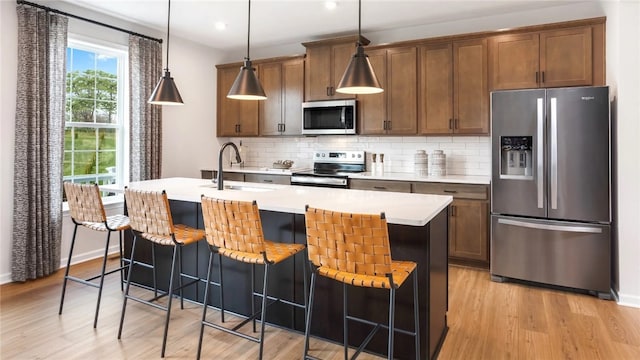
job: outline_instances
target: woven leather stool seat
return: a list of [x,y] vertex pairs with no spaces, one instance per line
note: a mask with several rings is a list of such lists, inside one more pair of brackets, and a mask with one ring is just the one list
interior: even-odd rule
[[[127,281],[118,334],[119,340],[122,333],[127,301],[129,299],[166,311],[163,340],[160,356],[164,357],[166,346],[173,294],[178,289],[180,293],[181,307],[183,309],[183,297],[182,288],[198,283],[201,279],[195,276],[183,273],[182,268],[182,247],[197,242],[205,237],[204,230],[190,227],[186,225],[173,223],[168,198],[166,192],[149,191],[125,189],[125,198],[131,225],[134,235]],[[169,277],[169,285],[167,291],[158,296],[158,291],[156,283],[156,266],[135,261],[134,255],[137,243],[140,238],[150,241],[152,245],[152,260],[155,265],[155,245],[173,247],[173,252]],[[152,267],[154,272],[154,297],[148,301],[131,295],[129,293],[134,265],[139,265],[143,267]],[[164,296],[168,296],[168,301],[166,306],[159,305],[156,301]],[[179,286],[174,288],[174,279],[176,272],[176,262],[178,267],[177,275]],[[192,280],[186,284],[183,284],[183,277]]]
[[[98,317],[104,280],[104,276],[117,272],[119,272],[121,277],[121,291],[124,278],[124,275],[122,271],[125,267],[125,260],[122,255],[122,231],[130,229],[130,225],[129,218],[124,215],[117,215],[107,216],[102,201],[100,191],[97,184],[82,184],[78,183],[64,182],[64,188],[67,201],[69,208],[69,213],[74,224],[74,230],[66,267],[59,310],[59,314],[62,314],[67,282],[69,280],[98,288],[98,297],[94,319],[93,328],[97,326]],[[86,279],[82,279],[69,275],[70,265],[75,244],[78,226],[82,226],[96,231],[107,232],[107,236],[103,258],[102,268],[100,274]],[[106,272],[106,264],[109,246],[111,232],[116,231],[119,233],[120,264],[118,268]],[[99,278],[99,284],[92,281]]]
[[[346,306],[348,285],[389,290],[389,325],[376,324],[367,338],[369,339],[380,327],[388,329],[388,358],[393,359],[394,332],[399,331],[415,336],[415,344],[416,358],[419,358],[419,346],[418,303],[416,263],[409,261],[393,261],[391,257],[388,229],[384,213],[378,215],[346,213],[306,207],[305,216],[308,256],[312,270],[310,296],[305,335],[305,349],[304,358],[308,358],[310,326],[316,277],[320,275],[343,283],[344,339],[344,358],[348,358],[348,319],[369,325],[373,322],[348,315]],[[395,292],[411,274],[413,274],[414,292],[414,313],[415,327],[413,332],[394,328]],[[355,352],[354,359],[359,354],[368,341],[367,339]]]
[[[206,237],[210,250],[208,277],[204,303],[197,357],[200,358],[203,338],[204,327],[207,326],[260,343],[259,358],[262,359],[265,321],[267,304],[267,299],[288,304],[306,310],[306,272],[304,277],[305,281],[305,304],[299,304],[286,300],[269,297],[267,293],[268,275],[270,266],[277,264],[305,250],[305,246],[301,244],[279,243],[265,240],[263,232],[259,210],[256,202],[236,201],[223,200],[202,196],[201,201]],[[247,319],[231,329],[206,321],[207,303],[211,284],[218,285],[220,289],[221,319],[224,323],[224,305],[222,271],[222,256],[252,265],[252,279],[255,279],[255,264],[265,266],[262,292],[256,294],[252,280],[252,297],[251,301],[252,313]],[[261,316],[261,328],[259,337],[252,337],[235,331],[252,320],[255,331],[255,320],[257,316]],[[220,256],[219,266],[220,282],[216,284],[211,282],[212,261],[215,254]],[[262,297],[262,304],[260,312],[254,309],[254,296]]]

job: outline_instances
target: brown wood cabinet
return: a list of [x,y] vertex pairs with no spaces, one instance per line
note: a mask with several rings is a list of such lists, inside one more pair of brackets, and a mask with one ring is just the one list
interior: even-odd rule
[[489,98],[487,82],[487,46],[486,39],[474,39],[470,40],[420,46],[419,69],[419,92],[418,113],[419,133],[424,135],[437,134],[487,134],[489,130]]
[[236,66],[218,66],[217,73],[217,137],[244,136],[259,136],[258,117],[258,101],[235,100],[227,98],[226,96],[240,70],[240,65]]
[[[336,93],[336,87],[356,50],[357,35],[329,40],[303,43],[306,48],[305,91],[305,101],[336,99],[354,98],[356,95]],[[369,44],[369,40],[362,37],[360,42],[365,45]]]
[[400,48],[383,48],[367,51],[372,66],[384,90],[383,93],[358,96],[359,106],[359,134],[383,134],[406,135],[417,134],[417,47],[402,47]]
[[262,63],[258,64],[258,76],[268,99],[259,102],[259,135],[301,135],[301,116],[304,91],[304,57],[299,57],[286,60]]
[[381,180],[363,179],[350,179],[349,189],[383,191],[398,192],[411,193],[411,183],[402,181]]
[[417,193],[444,195],[450,195],[454,198],[449,210],[449,257],[451,261],[475,266],[487,267],[489,263],[489,233],[488,229],[489,213],[489,190],[488,185],[414,182],[412,186],[412,192]]
[[[594,85],[594,53],[593,49],[594,27],[590,26],[583,26],[574,28],[553,30],[531,33],[502,35],[491,37],[489,41],[489,56],[490,88],[494,90],[545,87],[582,86]],[[595,34],[597,39],[599,34]]]

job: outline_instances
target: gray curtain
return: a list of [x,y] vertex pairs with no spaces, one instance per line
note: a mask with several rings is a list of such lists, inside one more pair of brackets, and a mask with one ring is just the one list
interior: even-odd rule
[[12,281],[23,281],[48,275],[60,268],[60,253],[62,218],[62,176],[65,109],[65,71],[68,18],[24,5],[18,5],[18,74],[15,128],[14,195],[12,263]]
[[132,35],[129,37],[130,101],[130,181],[138,181],[161,178],[162,135],[162,114],[161,106],[151,105],[147,102],[162,74],[162,46],[159,42]]

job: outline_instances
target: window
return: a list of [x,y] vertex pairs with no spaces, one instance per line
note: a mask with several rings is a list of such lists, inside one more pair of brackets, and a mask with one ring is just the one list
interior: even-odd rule
[[[127,133],[126,83],[127,51],[115,46],[106,46],[75,39],[70,37],[68,43],[67,52],[65,128],[63,173],[65,181],[71,181],[81,183],[121,184],[125,177],[128,148]],[[103,193],[104,197],[114,193]]]

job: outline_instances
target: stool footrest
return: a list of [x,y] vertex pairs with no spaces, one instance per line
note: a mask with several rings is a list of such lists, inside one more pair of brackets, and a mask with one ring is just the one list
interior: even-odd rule
[[[259,343],[260,342],[260,338],[255,337],[236,331],[238,328],[247,323],[247,320],[243,321],[242,325],[234,327],[233,329],[230,329],[208,321],[203,321],[202,324],[216,329],[233,335],[236,335],[245,339],[255,342]],[[248,320],[250,321],[252,319],[246,319]]]
[[[374,326],[377,326],[385,329],[388,330],[388,325],[387,325],[383,323],[379,323],[373,322],[368,320],[347,315],[346,317],[347,319]],[[403,330],[405,329],[394,328],[394,332],[412,336],[416,335],[415,331],[411,332],[412,331]]]

